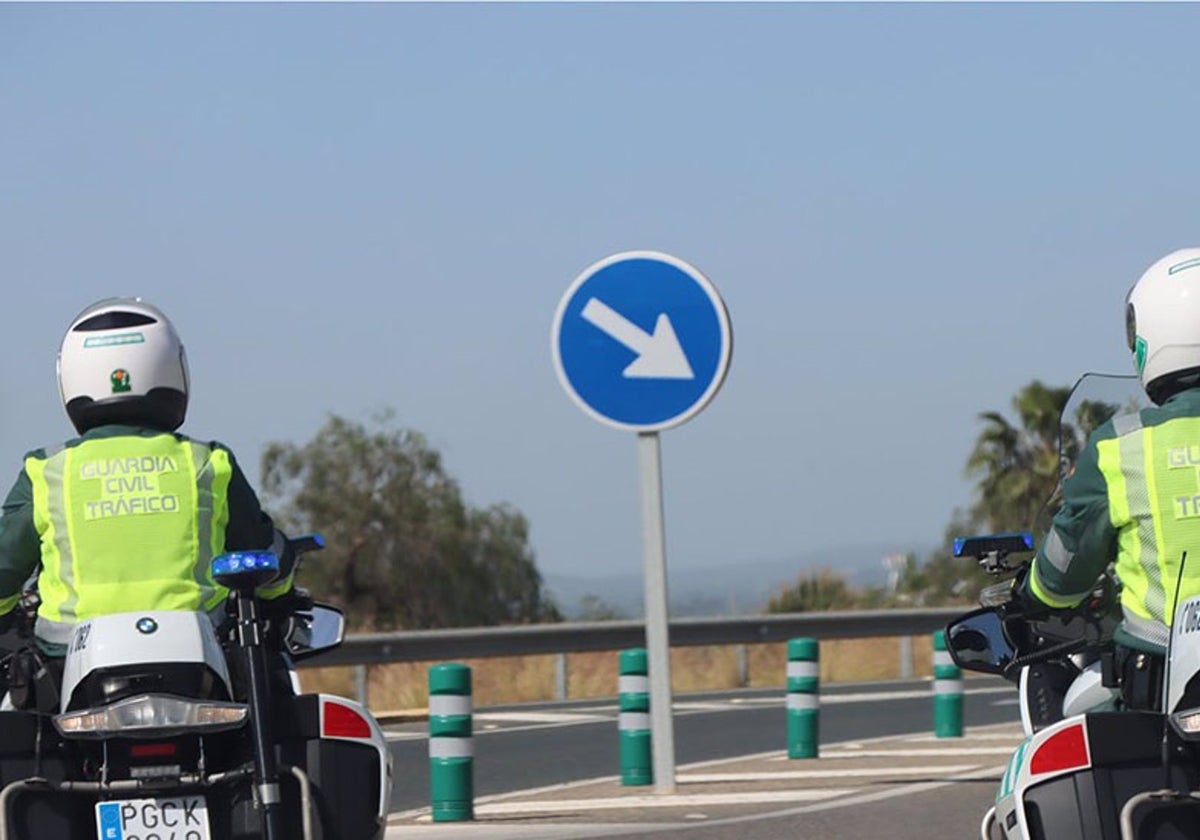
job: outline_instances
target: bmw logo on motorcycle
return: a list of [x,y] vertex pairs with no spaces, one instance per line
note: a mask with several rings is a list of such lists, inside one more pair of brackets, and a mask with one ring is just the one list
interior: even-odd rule
[[158,628],[158,624],[152,617],[142,617],[136,623],[136,629],[143,634],[152,634],[156,632]]

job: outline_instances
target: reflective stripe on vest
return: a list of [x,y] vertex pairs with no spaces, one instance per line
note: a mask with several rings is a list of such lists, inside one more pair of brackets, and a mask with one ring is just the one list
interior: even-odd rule
[[[1175,603],[1200,594],[1200,418],[1183,416],[1152,427],[1135,429],[1117,438],[1098,442],[1099,467],[1106,481],[1111,523],[1118,533],[1117,572],[1122,582],[1121,602],[1126,615],[1126,629],[1141,639],[1165,645]],[[1190,553],[1177,594],[1181,556],[1185,550]]]
[[28,458],[25,466],[33,488],[35,526],[40,536],[42,555],[38,636],[55,642],[78,621],[108,613],[146,609],[210,610],[221,603],[226,591],[212,582],[208,566],[214,554],[223,550],[228,519],[228,486],[233,470],[226,451],[166,434],[150,437],[126,436],[86,440],[44,459]]

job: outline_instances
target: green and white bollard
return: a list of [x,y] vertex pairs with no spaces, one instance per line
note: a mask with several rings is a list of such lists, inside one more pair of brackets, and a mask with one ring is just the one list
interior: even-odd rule
[[619,655],[619,721],[621,784],[627,786],[653,785],[653,771],[649,706],[649,688],[647,651],[643,648],[623,650]]
[[933,634],[933,681],[934,733],[937,738],[963,737],[963,686],[961,670],[955,665],[947,648],[944,631],[939,630]]
[[464,821],[473,819],[473,760],[472,683],[470,667],[455,663],[443,663],[429,669],[429,741],[432,815],[433,821]]
[[819,645],[817,639],[804,637],[789,640],[787,646],[788,659],[787,668],[787,707],[788,759],[815,758],[819,754]]

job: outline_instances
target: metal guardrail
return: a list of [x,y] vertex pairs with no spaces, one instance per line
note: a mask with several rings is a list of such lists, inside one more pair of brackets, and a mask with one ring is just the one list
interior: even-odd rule
[[[621,621],[565,623],[361,634],[348,635],[340,647],[297,663],[302,667],[325,667],[387,664],[385,663],[614,650],[645,645],[645,623],[639,620]],[[922,635],[941,628],[970,607],[801,613],[721,618],[680,619],[669,622],[670,646],[735,645],[785,641],[791,637],[850,638]]]

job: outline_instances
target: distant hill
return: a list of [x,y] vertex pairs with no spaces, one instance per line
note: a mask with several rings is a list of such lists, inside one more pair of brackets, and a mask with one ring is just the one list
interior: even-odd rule
[[[791,585],[803,574],[826,567],[841,574],[855,587],[882,586],[887,578],[882,560],[887,554],[914,552],[923,560],[935,546],[900,547],[890,543],[868,543],[809,551],[788,559],[733,562],[723,565],[689,569],[672,568],[668,557],[669,610],[672,616],[711,616],[761,613],[770,598],[784,586]],[[551,573],[545,575],[546,586],[568,619],[578,618],[583,598],[591,594],[626,618],[635,618],[643,616],[643,580],[640,573],[606,576],[565,575]]]

